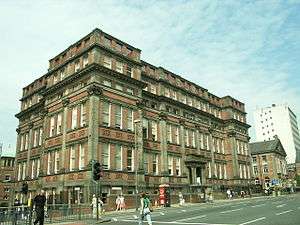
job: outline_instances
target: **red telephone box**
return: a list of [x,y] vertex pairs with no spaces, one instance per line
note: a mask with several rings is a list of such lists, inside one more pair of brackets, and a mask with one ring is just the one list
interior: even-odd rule
[[167,184],[163,184],[159,186],[159,204],[164,206],[166,207],[170,207],[171,203],[170,202],[170,186]]

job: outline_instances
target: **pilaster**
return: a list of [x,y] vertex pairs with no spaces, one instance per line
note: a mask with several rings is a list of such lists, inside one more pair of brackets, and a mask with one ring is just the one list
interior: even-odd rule
[[161,182],[162,183],[168,183],[168,175],[169,177],[168,168],[168,161],[167,142],[167,125],[166,121],[167,117],[166,114],[162,113],[160,115],[160,120],[159,124],[160,130],[161,150],[161,175],[163,176]]

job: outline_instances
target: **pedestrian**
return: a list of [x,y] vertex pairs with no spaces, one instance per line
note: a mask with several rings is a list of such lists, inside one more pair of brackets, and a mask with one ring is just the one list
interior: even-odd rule
[[13,225],[17,225],[17,221],[19,216],[20,206],[20,202],[17,197],[16,199],[15,197],[14,204],[14,210],[12,210],[13,214],[13,222],[12,220],[13,224],[12,222]]
[[95,194],[93,194],[92,203],[91,205],[93,209],[92,211],[93,217],[95,220],[97,217],[97,198]]
[[240,194],[242,199],[243,198],[245,197],[245,192],[242,190]]
[[118,195],[116,199],[116,203],[115,201],[116,205],[116,211],[117,211],[121,210],[120,206],[121,208],[121,202],[120,195]]
[[145,217],[148,223],[148,225],[152,225],[151,215],[151,211],[153,211],[149,208],[151,208],[151,203],[149,197],[145,193],[141,193],[140,198],[140,206],[141,204],[140,211],[140,216],[138,224],[140,225],[142,224]]
[[229,188],[227,191],[227,194],[229,201],[232,197],[231,190]]
[[46,198],[44,194],[44,190],[40,190],[42,191],[34,198],[33,203],[36,213],[36,220],[34,221],[34,225],[36,225],[39,221],[39,225],[44,225],[44,218],[45,212],[44,207],[45,209]]
[[121,195],[120,198],[120,210],[125,210],[125,199],[123,195]]
[[179,192],[179,205],[182,206],[183,206],[184,202],[183,196],[182,192]]

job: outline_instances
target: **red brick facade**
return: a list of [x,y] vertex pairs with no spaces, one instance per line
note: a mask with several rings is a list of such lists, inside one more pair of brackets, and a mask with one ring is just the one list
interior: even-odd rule
[[227,186],[246,187],[251,179],[250,158],[248,144],[249,137],[244,104],[228,96],[220,98],[210,93],[205,89],[163,68],[155,66],[140,60],[141,51],[99,30],[95,30],[51,60],[49,72],[23,89],[21,112],[16,115],[19,120],[18,132],[16,174],[19,187],[24,179],[29,183],[30,195],[34,194],[37,189],[44,188],[49,196],[49,202],[63,202],[74,203],[90,201],[95,186],[91,179],[90,160],[98,160],[105,167],[104,176],[101,180],[101,192],[113,206],[114,194],[123,193],[130,199],[135,191],[135,170],[138,169],[138,190],[148,190],[151,194],[156,194],[160,184],[169,183],[173,194],[202,191],[213,186],[215,190],[224,190]]

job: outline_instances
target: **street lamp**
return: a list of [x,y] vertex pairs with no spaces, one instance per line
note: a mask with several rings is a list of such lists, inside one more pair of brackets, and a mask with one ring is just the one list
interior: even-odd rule
[[138,146],[137,133],[138,135],[137,130],[137,125],[142,121],[138,119],[137,119],[135,120],[134,121],[134,125],[135,141],[134,145],[135,153],[135,197],[136,207],[136,211],[138,211],[138,162],[139,164],[138,157]]

